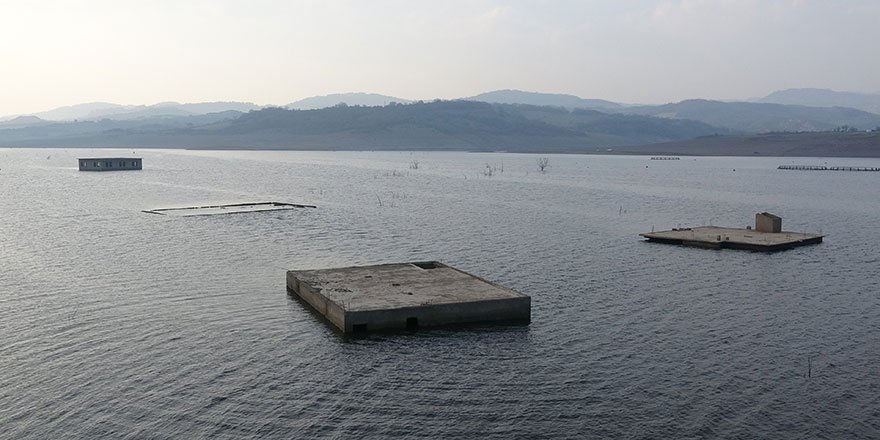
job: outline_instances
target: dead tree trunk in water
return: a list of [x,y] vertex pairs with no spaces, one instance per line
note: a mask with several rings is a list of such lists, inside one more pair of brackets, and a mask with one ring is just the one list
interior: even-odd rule
[[537,159],[537,165],[539,169],[539,171],[543,173],[547,167],[549,162],[549,158],[547,157],[542,157]]

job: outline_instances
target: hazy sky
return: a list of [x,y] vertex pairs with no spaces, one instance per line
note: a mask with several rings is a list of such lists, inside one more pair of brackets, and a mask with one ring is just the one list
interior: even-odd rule
[[853,91],[880,92],[880,0],[641,0],[625,1],[363,0],[359,1],[179,0],[36,1],[0,0],[0,115],[33,112],[81,102],[104,101],[126,104],[150,104],[162,101],[192,102],[230,100],[282,105],[312,95],[358,91],[386,94],[411,99],[455,98],[503,88],[565,93],[624,102],[657,103],[691,98],[738,99],[764,95],[774,90],[795,87],[814,87]]

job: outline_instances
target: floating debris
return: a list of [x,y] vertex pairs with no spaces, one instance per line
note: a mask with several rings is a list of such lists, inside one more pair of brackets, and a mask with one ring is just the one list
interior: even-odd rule
[[234,214],[286,210],[301,208],[316,208],[316,206],[310,205],[296,204],[280,202],[254,202],[250,203],[225,204],[215,205],[198,206],[169,208],[160,208],[141,211],[147,213],[161,215],[168,215],[185,217],[215,215]]

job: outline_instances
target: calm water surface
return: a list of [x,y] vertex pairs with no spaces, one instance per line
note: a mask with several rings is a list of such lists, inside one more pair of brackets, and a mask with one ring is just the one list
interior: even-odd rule
[[[536,156],[502,154],[365,152],[224,152],[0,149],[0,439],[188,438],[880,438],[880,173],[778,171],[782,163],[880,166],[878,159],[684,158],[679,161],[651,161],[646,157],[552,155],[547,173],[537,173]],[[344,339],[285,291],[285,270],[437,259],[532,296],[533,323],[525,327],[480,326]],[[782,215],[785,229],[827,234],[825,243],[774,254],[694,249],[643,242],[638,232],[704,224],[746,226],[760,210]],[[269,200],[315,204],[319,209],[191,218],[165,217],[140,212],[150,208]],[[76,156],[133,156],[144,156],[143,172],[83,173],[76,170]]]

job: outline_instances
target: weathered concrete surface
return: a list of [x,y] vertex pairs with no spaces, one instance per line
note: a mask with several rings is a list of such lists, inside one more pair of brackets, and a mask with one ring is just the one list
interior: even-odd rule
[[728,248],[767,251],[773,251],[787,249],[798,246],[820,243],[823,239],[823,235],[784,231],[777,233],[759,231],[752,229],[729,228],[709,226],[686,228],[639,234],[641,236],[653,241],[691,246],[713,248]]
[[316,270],[287,271],[287,288],[309,304],[344,333],[392,328],[423,327],[491,321],[530,322],[530,297],[437,262],[419,262]]
[[756,213],[755,227],[754,229],[760,232],[781,233],[782,231],[782,218],[767,212]]

